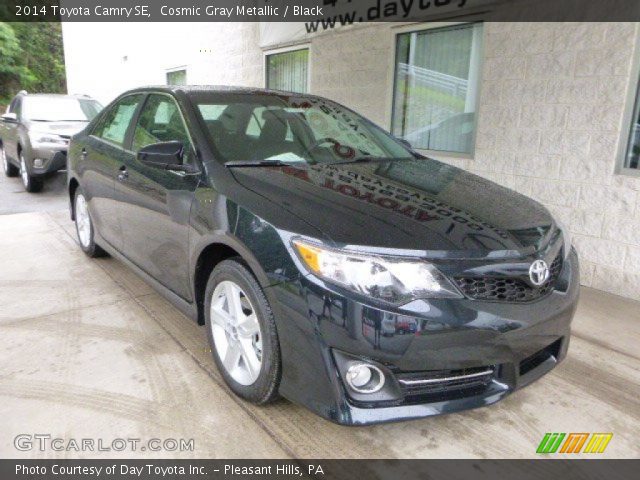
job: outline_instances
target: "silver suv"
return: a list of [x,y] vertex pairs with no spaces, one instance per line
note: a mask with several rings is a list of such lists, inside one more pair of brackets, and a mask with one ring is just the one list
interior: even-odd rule
[[102,104],[87,96],[82,96],[51,94],[29,94],[22,90],[12,100],[5,114],[1,115],[0,128],[0,156],[6,176],[11,177],[20,175],[25,189],[29,192],[37,192],[42,189],[45,175],[66,168],[66,156],[70,137],[82,130],[102,109]]

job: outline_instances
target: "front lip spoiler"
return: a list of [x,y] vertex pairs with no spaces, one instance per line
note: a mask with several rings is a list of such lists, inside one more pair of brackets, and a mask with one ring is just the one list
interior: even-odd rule
[[461,412],[491,405],[498,402],[524,387],[540,379],[550,372],[562,362],[566,356],[568,340],[564,349],[557,358],[552,356],[533,369],[522,376],[514,383],[505,378],[493,378],[487,391],[482,394],[454,399],[431,402],[402,405],[391,405],[375,407],[361,405],[351,402],[345,398],[341,415],[327,418],[335,423],[347,426],[369,425],[423,419],[428,417]]

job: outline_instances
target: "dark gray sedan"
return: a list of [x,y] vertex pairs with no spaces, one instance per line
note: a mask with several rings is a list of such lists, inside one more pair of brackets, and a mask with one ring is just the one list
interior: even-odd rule
[[423,156],[351,110],[325,98],[297,93],[228,87],[164,86],[137,89],[124,93],[71,141],[68,158],[68,190],[80,248],[90,257],[108,253],[125,262],[192,319],[204,325],[215,363],[232,392],[258,405],[273,401],[280,395],[338,423],[352,425],[410,419],[490,405],[548,373],[566,356],[579,289],[579,264],[568,233],[541,204],[473,174]]

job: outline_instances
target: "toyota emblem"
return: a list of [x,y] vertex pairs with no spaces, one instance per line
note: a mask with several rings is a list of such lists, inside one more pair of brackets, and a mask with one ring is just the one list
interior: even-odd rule
[[529,269],[529,276],[532,284],[536,286],[540,286],[544,284],[548,279],[550,275],[550,271],[547,263],[543,260],[535,260],[531,265]]

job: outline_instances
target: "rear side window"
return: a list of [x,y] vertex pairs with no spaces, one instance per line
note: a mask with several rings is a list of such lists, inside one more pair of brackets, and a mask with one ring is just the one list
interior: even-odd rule
[[95,136],[103,139],[120,146],[124,144],[126,134],[137,107],[142,99],[143,95],[131,95],[122,99],[111,107],[99,121],[92,133]]

